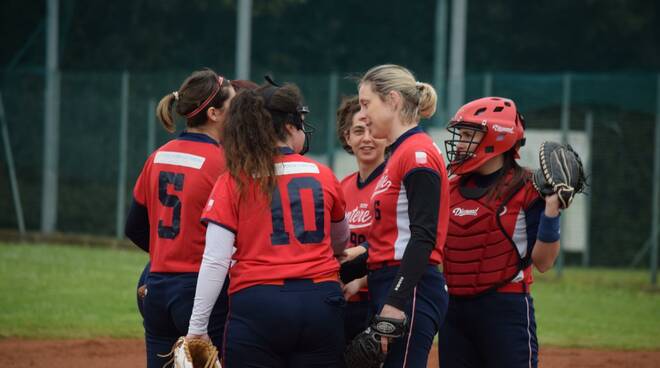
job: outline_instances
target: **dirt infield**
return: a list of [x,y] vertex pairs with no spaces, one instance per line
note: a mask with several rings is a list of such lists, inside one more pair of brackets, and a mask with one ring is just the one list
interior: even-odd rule
[[[145,367],[144,345],[142,340],[121,340],[107,339],[85,340],[45,340],[41,341],[12,339],[0,340],[0,367],[27,368],[37,367],[60,368],[88,368]],[[541,362],[539,366],[543,368],[574,367],[596,367],[600,368],[619,367],[651,368],[660,366],[660,351],[647,352],[613,351],[577,349],[549,348],[541,348]],[[428,367],[437,367],[437,351],[434,349],[430,356]]]

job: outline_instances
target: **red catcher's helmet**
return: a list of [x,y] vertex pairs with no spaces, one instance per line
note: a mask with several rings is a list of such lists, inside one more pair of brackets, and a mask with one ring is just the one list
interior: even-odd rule
[[[447,129],[452,135],[452,139],[445,141],[445,148],[449,162],[448,169],[452,174],[462,175],[473,171],[481,166],[487,161],[512,149],[515,149],[515,158],[519,158],[518,151],[525,141],[524,134],[524,120],[518,112],[514,102],[510,99],[497,97],[485,97],[468,103],[460,108],[449,123]],[[475,142],[474,137],[469,141],[461,140],[460,130],[468,129],[485,133],[479,142]],[[461,150],[457,149],[459,144],[463,146]]]

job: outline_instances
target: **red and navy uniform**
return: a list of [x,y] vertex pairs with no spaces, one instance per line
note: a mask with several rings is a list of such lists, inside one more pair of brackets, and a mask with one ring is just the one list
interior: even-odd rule
[[447,305],[447,296],[443,276],[437,267],[442,261],[443,247],[447,231],[449,195],[445,165],[439,149],[420,127],[415,127],[402,134],[389,148],[389,156],[383,173],[372,195],[371,204],[374,211],[374,218],[368,240],[369,246],[368,267],[370,271],[368,278],[369,290],[374,311],[379,313],[385,303],[405,312],[409,320],[409,333],[392,344],[384,367],[426,367],[428,355],[435,335],[444,318]]
[[[197,276],[204,250],[206,226],[199,221],[204,206],[216,180],[225,169],[224,154],[220,144],[205,134],[183,132],[179,137],[163,145],[149,156],[133,189],[133,202],[127,218],[126,231],[127,236],[150,254],[150,272],[146,278],[147,294],[143,303],[145,333],[147,348],[148,367],[161,367],[168,359],[158,357],[157,354],[166,354],[179,337],[186,334],[194,300]],[[209,334],[216,345],[221,346],[227,300],[225,291],[216,304],[209,325]]]
[[[364,181],[360,180],[359,172],[351,173],[340,182],[346,203],[346,219],[348,223],[350,231],[350,238],[349,247],[354,247],[366,242],[371,226],[373,219],[373,209],[370,208],[371,196],[385,168],[385,162],[376,167],[373,171]],[[345,317],[345,330],[347,343],[351,341],[356,335],[366,329],[370,317],[368,292],[368,288],[363,288],[355,295],[348,300]]]
[[538,348],[533,304],[529,292],[532,281],[531,256],[544,203],[530,181],[525,181],[501,196],[495,197],[488,194],[488,190],[497,179],[510,182],[511,174],[500,171],[489,175],[468,175],[455,178],[450,182],[450,217],[449,232],[445,248],[444,270],[450,295],[448,314],[440,333],[440,363],[441,367],[536,367]]
[[345,202],[339,184],[330,169],[287,148],[281,148],[275,162],[277,186],[268,199],[254,183],[248,181],[246,191],[241,197],[235,180],[227,173],[218,178],[203,215],[203,220],[214,223],[235,233],[234,265],[230,269],[230,311],[227,324],[224,367],[244,366],[287,367],[337,366],[343,360],[344,336],[341,310],[345,303],[338,281],[339,265],[333,254],[330,236],[331,222],[344,221]]

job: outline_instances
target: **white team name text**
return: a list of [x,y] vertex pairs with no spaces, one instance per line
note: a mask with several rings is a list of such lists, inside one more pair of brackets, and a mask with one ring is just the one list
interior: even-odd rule
[[513,134],[513,127],[503,127],[496,124],[493,125],[493,130],[500,133],[506,133]]
[[461,217],[466,216],[477,216],[479,208],[471,209],[464,209],[459,207],[452,209],[452,214],[455,216]]

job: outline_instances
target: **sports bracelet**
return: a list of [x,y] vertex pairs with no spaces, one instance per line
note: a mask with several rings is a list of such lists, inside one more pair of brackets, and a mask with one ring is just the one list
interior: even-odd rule
[[552,243],[558,241],[560,238],[560,215],[553,217],[547,217],[543,211],[541,215],[537,236],[537,239],[543,242],[548,243]]

